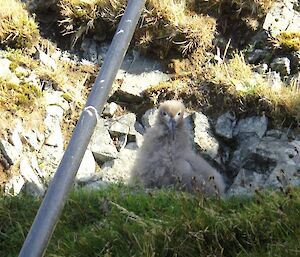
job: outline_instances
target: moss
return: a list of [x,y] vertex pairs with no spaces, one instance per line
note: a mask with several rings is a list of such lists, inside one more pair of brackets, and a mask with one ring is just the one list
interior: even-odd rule
[[[15,110],[23,109],[25,110],[29,108],[32,108],[37,100],[39,98],[43,95],[40,89],[33,85],[28,83],[15,84],[4,81],[1,81],[0,90],[0,108],[12,111],[17,111]],[[28,110],[29,112],[32,110]]]
[[275,42],[278,44],[283,48],[293,51],[299,51],[300,49],[300,32],[282,32],[276,37]]
[[29,16],[29,15],[25,8],[25,5],[20,2],[22,1],[14,0],[1,0],[0,21],[0,44],[6,46],[17,48],[32,48],[38,41],[39,36],[39,32],[38,27],[33,18]]

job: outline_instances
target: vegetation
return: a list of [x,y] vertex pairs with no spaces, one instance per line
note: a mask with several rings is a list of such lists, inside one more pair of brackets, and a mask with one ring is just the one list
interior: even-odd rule
[[[252,198],[208,199],[204,198],[200,195],[195,196],[170,190],[149,191],[121,186],[114,186],[102,191],[74,191],[67,203],[66,207],[55,231],[45,256],[133,256],[259,256],[298,256],[300,249],[298,242],[300,235],[299,222],[300,214],[300,193],[298,189],[274,193],[264,192],[257,192]],[[0,199],[0,255],[10,257],[17,256],[18,252],[29,229],[41,200],[19,195],[18,197],[4,197]]]
[[300,49],[300,32],[282,32],[276,37],[275,42],[276,43],[283,48],[285,48],[292,51],[299,51]]
[[0,43],[2,46],[6,46],[18,48],[30,48],[35,45],[38,41],[39,37],[39,33],[38,26],[33,19],[26,10],[24,4],[17,0],[1,0],[0,21]]
[[[156,54],[162,57],[166,56],[171,49],[175,48],[184,55],[198,48],[205,50],[207,47],[211,46],[215,31],[215,19],[195,13],[190,7],[189,1],[179,1],[167,0],[163,1],[157,0],[148,0],[143,15],[143,21],[137,29],[135,37],[136,46],[142,49],[154,49],[159,46],[160,50]],[[98,28],[97,34],[102,33],[106,33],[102,26],[106,27],[113,32],[123,12],[126,1],[114,1],[90,0],[86,1],[68,0],[59,0],[60,13],[65,34],[73,34],[73,47],[79,38],[89,33],[93,35]]]

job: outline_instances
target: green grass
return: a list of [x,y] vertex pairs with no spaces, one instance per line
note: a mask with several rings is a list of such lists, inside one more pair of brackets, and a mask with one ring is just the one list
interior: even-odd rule
[[[299,244],[300,232],[299,222],[300,216],[300,190],[293,190],[287,194],[281,193],[271,193],[257,194],[253,198],[207,199],[200,196],[195,196],[170,190],[146,192],[139,189],[131,189],[121,186],[114,186],[102,191],[89,192],[85,191],[77,191],[72,193],[54,233],[45,256],[145,256],[295,256],[300,255],[300,248]],[[0,256],[17,256],[22,243],[34,217],[40,201],[27,196],[2,197],[0,201]]]

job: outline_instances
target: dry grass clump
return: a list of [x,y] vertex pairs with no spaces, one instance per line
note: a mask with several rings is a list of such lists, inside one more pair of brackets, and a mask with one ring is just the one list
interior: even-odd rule
[[[211,73],[205,78],[209,81],[217,85],[222,85],[226,87],[225,91],[227,95],[232,95],[236,100],[240,99],[255,103],[257,109],[263,107],[269,116],[270,115],[276,124],[283,124],[287,120],[292,120],[288,117],[292,117],[299,125],[300,121],[299,110],[300,112],[300,93],[299,88],[291,85],[285,85],[278,89],[273,89],[272,87],[262,75],[253,72],[250,65],[246,63],[242,54],[235,54],[227,63],[223,62],[210,67]],[[252,104],[249,104],[247,108]]]
[[39,36],[39,32],[38,27],[33,18],[29,16],[28,12],[24,9],[24,4],[17,0],[1,0],[0,2],[1,6],[0,11],[0,41],[1,45],[9,46],[16,48],[22,48],[31,47],[35,45],[38,41]]
[[224,10],[224,6],[226,8],[234,7],[235,8],[231,9],[235,11],[234,15],[236,16],[243,15],[248,14],[246,15],[256,16],[256,18],[260,18],[264,16],[267,12],[271,6],[274,1],[275,0],[220,0],[210,0],[206,1],[199,1],[197,7],[197,11],[202,12],[212,11],[220,13],[222,16],[222,10]]
[[[158,54],[165,57],[171,48],[178,49],[181,53],[186,54],[200,48],[204,50],[212,44],[212,40],[214,36],[216,23],[214,18],[197,14],[192,9],[192,1],[178,0],[166,0],[162,1],[156,0],[149,0],[143,13],[140,26],[138,27],[134,38],[139,47],[146,49],[152,48],[157,49],[158,45],[160,49]],[[59,0],[59,5],[62,18],[61,24],[63,25],[65,34],[73,34],[73,45],[80,38],[88,33],[94,34],[98,32],[94,29],[98,26],[102,26],[102,30],[113,31],[124,11],[126,1],[116,1],[88,0],[82,1],[76,0]]]

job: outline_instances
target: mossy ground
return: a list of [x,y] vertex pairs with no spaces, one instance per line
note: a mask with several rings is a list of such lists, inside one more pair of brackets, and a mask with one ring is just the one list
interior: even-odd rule
[[[142,189],[114,186],[100,191],[76,191],[71,194],[61,218],[57,226],[45,256],[54,257],[77,256],[222,256],[298,256],[300,252],[298,241],[300,237],[299,219],[300,215],[300,189],[291,189],[284,192],[258,192],[251,198],[243,197],[224,199],[210,199],[169,190],[150,191],[146,192]],[[25,196],[11,197],[0,198],[0,254],[4,257],[16,257],[36,213],[40,200]]]

